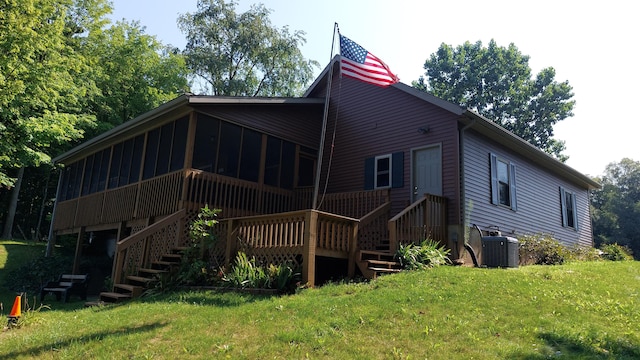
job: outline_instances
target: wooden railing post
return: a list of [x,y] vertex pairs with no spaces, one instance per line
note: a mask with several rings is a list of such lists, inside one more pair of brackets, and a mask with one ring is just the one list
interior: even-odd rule
[[302,279],[303,283],[311,287],[315,286],[315,257],[317,238],[317,231],[318,211],[311,210],[306,213],[305,218],[303,253],[303,264]]
[[358,248],[358,239],[359,223],[354,223],[350,236],[349,243],[349,247],[348,270],[348,277],[351,278],[355,277],[356,260]]
[[229,268],[232,260],[235,256],[237,251],[236,242],[233,238],[235,224],[233,219],[228,219],[227,222],[227,230],[225,235],[226,247],[225,254],[225,258],[224,265],[225,263],[225,268]]
[[389,249],[391,252],[395,252],[398,248],[397,225],[396,221],[389,221],[388,223],[389,239]]

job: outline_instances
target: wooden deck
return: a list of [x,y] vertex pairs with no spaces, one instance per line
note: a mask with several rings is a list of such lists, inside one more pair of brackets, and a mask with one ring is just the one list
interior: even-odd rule
[[[390,190],[364,191],[324,195],[318,210],[310,209],[311,192],[309,188],[286,190],[191,169],[186,171],[178,171],[134,184],[58,203],[53,228],[57,233],[84,232],[107,227],[115,228],[130,227],[132,234],[118,242],[112,275],[115,284],[158,261],[173,248],[184,246],[188,241],[188,225],[204,205],[221,209],[221,220],[217,228],[219,241],[209,254],[211,263],[222,265],[230,263],[240,249],[264,264],[289,261],[303,268],[303,281],[314,286],[316,256],[348,259],[348,276],[354,276],[359,251],[374,251],[384,246],[392,254],[400,243],[419,242],[428,237],[446,244],[446,199],[428,194],[391,219]],[[139,224],[153,222],[148,226]]]

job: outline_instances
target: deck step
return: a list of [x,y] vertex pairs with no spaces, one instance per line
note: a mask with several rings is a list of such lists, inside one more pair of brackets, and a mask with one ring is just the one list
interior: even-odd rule
[[172,253],[174,254],[166,254],[162,255],[163,260],[166,260],[181,261],[181,260],[183,256],[182,254],[178,254]]
[[131,276],[127,276],[127,280],[142,284],[148,284],[158,280],[152,278],[137,276],[129,275]]
[[[123,293],[125,293],[123,291],[126,291],[130,293],[132,297],[137,297],[141,295],[144,291],[145,287],[136,285],[126,284],[114,284],[114,292]],[[115,291],[119,289],[119,290],[124,290],[122,291]]]
[[370,270],[380,273],[398,273],[402,271],[402,269],[388,268],[373,267],[369,267]]
[[382,267],[390,269],[400,269],[402,265],[398,262],[394,261],[389,261],[377,260],[369,259],[371,260],[367,260],[368,264],[371,265],[375,265],[378,267]]
[[363,261],[371,260],[388,261],[394,261],[395,254],[391,253],[392,252],[381,251],[365,250],[361,250],[360,253],[360,259]]
[[132,298],[131,294],[126,294],[114,292],[103,292],[101,293],[100,294],[100,300],[106,302],[118,302],[123,300],[127,300]]
[[170,261],[166,261],[160,260],[162,261],[156,261],[152,262],[152,266],[163,268],[171,267],[172,266],[177,266],[181,264],[178,262]]
[[144,268],[140,268],[138,271],[138,273],[143,273],[156,275],[157,274],[161,274],[168,273],[168,271],[166,270],[160,269]]

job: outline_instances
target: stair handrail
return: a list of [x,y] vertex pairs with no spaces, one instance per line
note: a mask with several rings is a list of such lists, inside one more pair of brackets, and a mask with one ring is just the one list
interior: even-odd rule
[[[134,245],[138,244],[139,242],[144,241],[151,235],[166,226],[180,219],[185,217],[186,211],[185,209],[181,209],[157,222],[152,224],[141,230],[117,242],[116,246],[114,266],[112,270],[113,284],[120,283],[122,279],[122,268],[127,249]],[[143,258],[141,259],[141,263],[144,264],[149,255],[148,253],[150,249],[146,246],[144,246]]]
[[436,195],[425,193],[424,196],[414,202],[392,218],[388,223],[389,232],[390,238],[390,249],[392,250],[397,249],[399,244],[398,233],[398,222],[412,212],[418,208],[422,207],[426,209],[426,205],[428,201],[432,201],[438,199],[442,199],[442,197]]

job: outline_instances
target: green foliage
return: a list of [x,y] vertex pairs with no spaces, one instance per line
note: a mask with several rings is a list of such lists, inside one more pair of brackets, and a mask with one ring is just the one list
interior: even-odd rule
[[49,281],[57,280],[60,275],[64,273],[70,273],[73,263],[73,257],[69,256],[60,256],[44,257],[42,256],[25,263],[20,267],[9,272],[6,277],[4,286],[10,290],[18,292],[25,292],[28,294],[38,294],[41,286]]
[[296,272],[291,264],[285,263],[276,265],[272,263],[265,268],[256,263],[255,257],[250,258],[243,252],[239,252],[236,257],[234,262],[229,271],[223,274],[222,280],[230,287],[239,288],[264,289],[274,289],[280,292],[294,290],[296,284],[299,280],[299,272]]
[[261,4],[251,6],[249,10],[243,13],[236,13],[235,8],[238,2],[221,0],[198,0],[196,12],[181,15],[177,20],[181,31],[186,34],[187,44],[184,53],[187,65],[194,75],[206,82],[203,86],[211,95],[238,96],[291,96],[300,95],[312,79],[314,66],[318,64],[313,61],[308,61],[303,57],[299,47],[305,43],[304,32],[296,30],[292,35],[287,27],[279,29],[272,25],[269,18],[270,11]]
[[612,244],[605,244],[600,247],[602,252],[601,257],[606,260],[615,261],[628,261],[633,260],[632,251],[628,247],[624,246],[623,246],[616,243]]
[[424,63],[425,75],[413,82],[413,86],[421,90],[430,92],[434,95],[473,110],[493,121],[544,151],[564,161],[567,157],[561,154],[565,148],[564,143],[553,138],[553,125],[562,120],[573,115],[572,111],[574,104],[572,89],[567,80],[559,84],[555,79],[555,71],[551,66],[541,70],[535,78],[531,78],[531,70],[528,63],[529,57],[521,53],[514,44],[504,47],[499,46],[492,39],[486,48],[480,41],[473,43],[467,42],[456,47],[444,43]]
[[91,85],[84,83],[81,74],[86,70],[86,63],[70,44],[67,37],[67,13],[72,1],[36,0],[9,0],[0,5],[0,48],[0,139],[0,185],[11,186],[13,181],[6,170],[50,162],[51,148],[82,136],[83,129],[91,126],[95,117],[82,111],[82,100]]
[[535,234],[531,235],[524,235],[519,237],[519,251],[520,263],[523,265],[558,265],[562,264],[571,257],[571,252],[557,240],[548,234]]
[[[170,280],[176,282],[176,285],[212,285],[215,281],[219,264],[211,264],[205,260],[206,255],[211,248],[215,246],[217,240],[214,229],[218,222],[217,217],[221,210],[209,208],[207,204],[200,211],[196,217],[189,226],[189,234],[190,240],[187,249],[183,250],[183,255],[180,267],[176,275],[175,279],[160,279],[165,282]],[[169,284],[160,284],[164,287],[169,287]]]
[[410,270],[417,270],[445,265],[450,263],[448,256],[450,252],[446,247],[431,239],[426,239],[418,245],[412,243],[406,244],[408,245],[401,244],[395,255],[399,260],[403,268]]
[[636,257],[640,256],[640,206],[640,162],[625,158],[618,162],[607,165],[604,175],[596,180],[602,185],[601,189],[593,191],[591,199],[594,239],[597,247],[607,244],[616,243],[628,247]]

